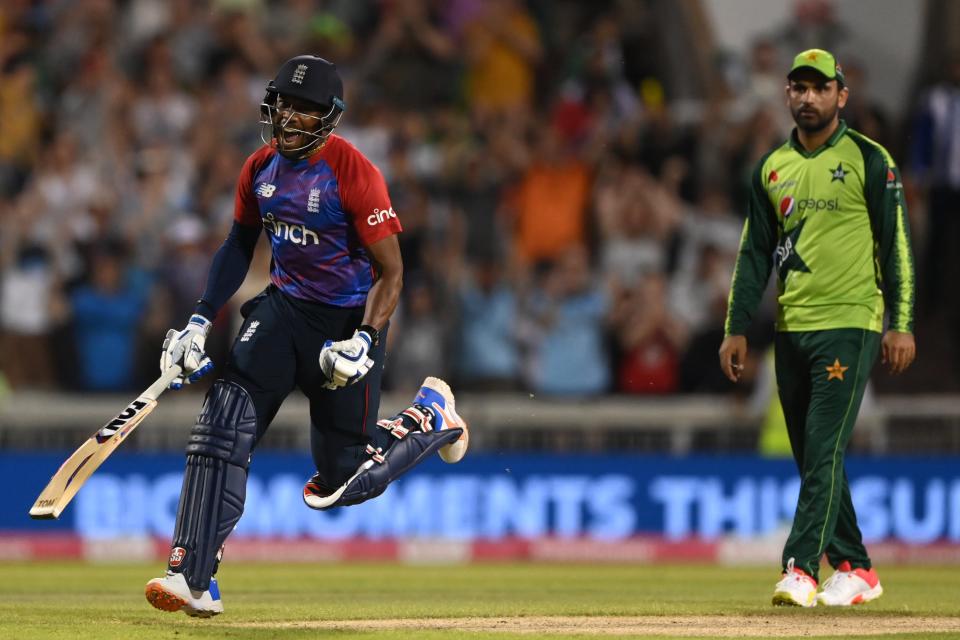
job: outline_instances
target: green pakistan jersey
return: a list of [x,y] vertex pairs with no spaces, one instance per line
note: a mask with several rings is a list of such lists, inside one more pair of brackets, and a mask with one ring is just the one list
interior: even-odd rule
[[914,270],[900,174],[888,152],[882,146],[851,129],[841,120],[836,131],[824,145],[809,153],[798,142],[795,130],[788,141],[765,154],[753,173],[749,206],[730,292],[725,335],[744,334],[762,297],[771,269],[776,269],[778,288],[777,331],[811,331],[842,328],[860,328],[881,333],[885,298],[890,314],[889,329],[912,333],[914,292]]

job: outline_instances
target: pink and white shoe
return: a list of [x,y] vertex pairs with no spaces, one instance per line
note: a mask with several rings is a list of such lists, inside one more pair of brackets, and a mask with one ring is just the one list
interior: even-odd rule
[[819,603],[828,606],[847,606],[866,603],[877,598],[884,593],[875,569],[852,568],[847,560],[838,565],[834,574],[824,582],[822,591],[816,596]]
[[443,460],[448,463],[455,463],[460,461],[466,454],[469,444],[469,434],[467,424],[456,412],[454,396],[448,384],[444,381],[435,377],[427,377],[413,400],[413,404],[428,407],[433,411],[435,417],[433,421],[432,428],[437,431],[455,428],[461,429],[462,433],[457,440],[439,449],[438,453]]
[[187,583],[183,574],[168,571],[164,577],[152,579],[148,582],[145,589],[146,598],[152,606],[160,610],[170,612],[182,611],[192,617],[208,618],[219,614],[224,611],[216,578],[211,578],[209,589],[202,592],[192,590]]
[[776,584],[772,602],[776,606],[789,606],[814,607],[817,603],[817,582],[803,570],[794,566],[794,558],[789,558],[786,569],[781,580]]

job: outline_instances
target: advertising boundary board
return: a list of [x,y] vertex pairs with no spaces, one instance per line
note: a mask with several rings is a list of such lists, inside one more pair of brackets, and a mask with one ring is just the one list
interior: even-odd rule
[[[795,507],[798,482],[792,461],[743,456],[511,455],[480,454],[452,466],[433,459],[391,486],[383,496],[364,505],[316,513],[301,504],[300,489],[312,466],[308,455],[265,452],[255,454],[249,483],[247,509],[228,545],[232,557],[329,561],[375,559],[410,561],[532,560],[537,561],[696,561],[733,563],[762,561],[777,556]],[[120,453],[106,462],[57,521],[31,521],[26,513],[38,492],[63,458],[59,453],[0,453],[4,484],[13,497],[12,507],[0,514],[0,558],[74,557],[98,560],[165,557],[179,494],[183,457],[172,454]],[[862,530],[874,558],[890,562],[960,562],[960,460],[953,458],[849,458],[846,464]]]

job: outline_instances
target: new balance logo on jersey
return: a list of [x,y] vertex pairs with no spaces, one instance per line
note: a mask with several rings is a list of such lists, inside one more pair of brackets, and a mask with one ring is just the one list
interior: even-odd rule
[[276,189],[275,185],[267,183],[260,183],[257,187],[256,191],[256,195],[266,198],[271,197],[274,193]]
[[320,201],[320,195],[321,193],[320,189],[315,188],[310,190],[307,203],[307,211],[311,213],[319,213]]
[[306,71],[307,71],[308,67],[306,64],[299,64],[295,69],[291,78],[291,82],[297,84],[302,84],[304,80]]
[[255,333],[260,324],[260,321],[252,321],[241,337],[239,342],[248,342],[252,337]]
[[273,214],[268,212],[262,220],[263,225],[266,230],[281,240],[291,242],[297,245],[306,246],[309,244],[319,245],[319,238],[317,233],[307,228],[302,224],[298,224],[292,225],[286,221],[277,220]]
[[368,224],[372,226],[379,224],[390,218],[395,218],[397,217],[391,206],[388,210],[374,209],[372,214],[367,219]]

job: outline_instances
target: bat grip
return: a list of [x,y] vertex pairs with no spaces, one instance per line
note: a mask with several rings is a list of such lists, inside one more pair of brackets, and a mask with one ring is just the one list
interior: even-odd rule
[[162,373],[160,377],[143,393],[141,397],[145,397],[152,400],[156,400],[169,386],[172,381],[181,374],[182,370],[181,365],[174,365]]

